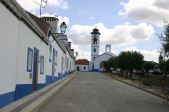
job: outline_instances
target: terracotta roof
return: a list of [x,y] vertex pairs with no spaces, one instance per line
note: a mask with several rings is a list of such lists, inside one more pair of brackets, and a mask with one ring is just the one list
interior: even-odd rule
[[46,35],[47,37],[48,33],[49,24],[38,17],[28,12],[27,12],[29,15],[36,23],[40,28]]
[[79,59],[75,61],[75,64],[80,65],[89,65],[89,61],[86,59]]

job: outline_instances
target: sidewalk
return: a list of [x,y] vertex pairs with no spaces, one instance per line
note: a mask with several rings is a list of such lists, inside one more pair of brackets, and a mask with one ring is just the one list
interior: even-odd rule
[[116,75],[114,75],[110,73],[105,73],[105,75],[117,80],[129,85],[130,85],[137,88],[152,94],[162,98],[166,98],[165,97],[163,93],[161,88],[159,87],[153,87],[145,86],[138,81],[133,80],[135,81],[133,81],[125,78],[120,77]]
[[55,96],[57,92],[61,89],[75,77],[77,73],[76,72],[50,85],[43,88],[42,89],[35,92],[15,102],[1,109],[0,108],[0,112],[35,112],[50,100]]

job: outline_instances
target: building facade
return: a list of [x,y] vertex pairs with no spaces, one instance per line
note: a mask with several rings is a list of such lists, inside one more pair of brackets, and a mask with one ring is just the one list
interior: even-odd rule
[[93,29],[93,31],[91,33],[91,62],[92,66],[91,64],[91,69],[94,70],[94,62],[96,57],[99,56],[99,49],[100,45],[99,47],[100,41],[100,35],[101,35],[98,29],[97,28]]
[[75,66],[74,51],[71,47],[70,42],[64,42],[55,35],[57,32],[58,19],[52,17],[40,18],[27,12],[14,0],[0,0],[0,11],[1,9],[0,18],[1,18],[0,25],[0,68],[0,108],[1,108],[21,98],[54,82],[68,75],[74,71]]
[[105,71],[104,63],[109,59],[113,57],[115,57],[115,55],[111,53],[111,45],[109,44],[108,43],[105,47],[105,53],[104,53],[100,55],[99,54],[100,40],[100,36],[101,34],[97,28],[94,28],[91,34],[91,61],[89,65],[89,70],[92,71]]
[[79,59],[77,61],[76,59],[75,65],[76,63],[75,69],[76,67],[76,71],[86,72],[89,71],[89,61],[86,59]]

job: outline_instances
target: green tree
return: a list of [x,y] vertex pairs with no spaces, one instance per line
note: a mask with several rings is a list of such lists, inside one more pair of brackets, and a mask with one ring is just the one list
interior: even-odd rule
[[169,71],[169,23],[166,23],[164,27],[164,31],[162,33],[159,37],[161,41],[162,47],[161,52],[159,58],[159,62],[160,68],[164,73],[168,73]]
[[108,70],[109,72],[110,68],[112,68],[117,69],[118,67],[118,57],[114,57],[110,58],[107,62],[106,60],[105,65],[106,70]]
[[133,77],[133,71],[134,69],[138,70],[136,69],[141,69],[141,68],[143,64],[143,60],[144,58],[142,54],[138,52],[134,51],[126,51],[128,52],[124,52],[120,53],[118,61],[119,62],[118,64],[120,69],[124,71],[127,71],[127,74],[130,73],[130,79],[134,78]]
[[158,63],[156,63],[152,61],[144,61],[143,65],[143,69],[144,68],[146,73],[149,74],[149,70],[154,68],[154,66]]
[[162,45],[162,52],[160,53],[163,53],[165,58],[166,56],[168,59],[169,55],[169,25],[167,22],[166,25],[164,27],[164,31],[163,32],[159,37],[161,41]]

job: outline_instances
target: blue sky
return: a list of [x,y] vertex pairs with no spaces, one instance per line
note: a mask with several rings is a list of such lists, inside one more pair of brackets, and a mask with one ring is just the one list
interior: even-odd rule
[[[90,59],[90,38],[91,40],[90,33],[93,28],[97,26],[101,33],[100,41],[100,54],[104,52],[105,44],[112,44],[112,53],[118,55],[121,51],[134,50],[141,52],[144,56],[146,60],[158,61],[158,57],[161,44],[157,35],[161,33],[163,29],[163,22],[164,18],[167,21],[169,17],[169,0],[48,0],[48,4],[45,9],[42,10],[44,16],[53,16],[52,12],[59,16],[61,22],[66,21],[68,25],[68,29],[67,32],[69,39],[73,43],[72,47],[79,52],[78,58],[85,58]],[[17,0],[23,7],[25,9],[39,16],[39,7],[37,4],[40,0]]]

